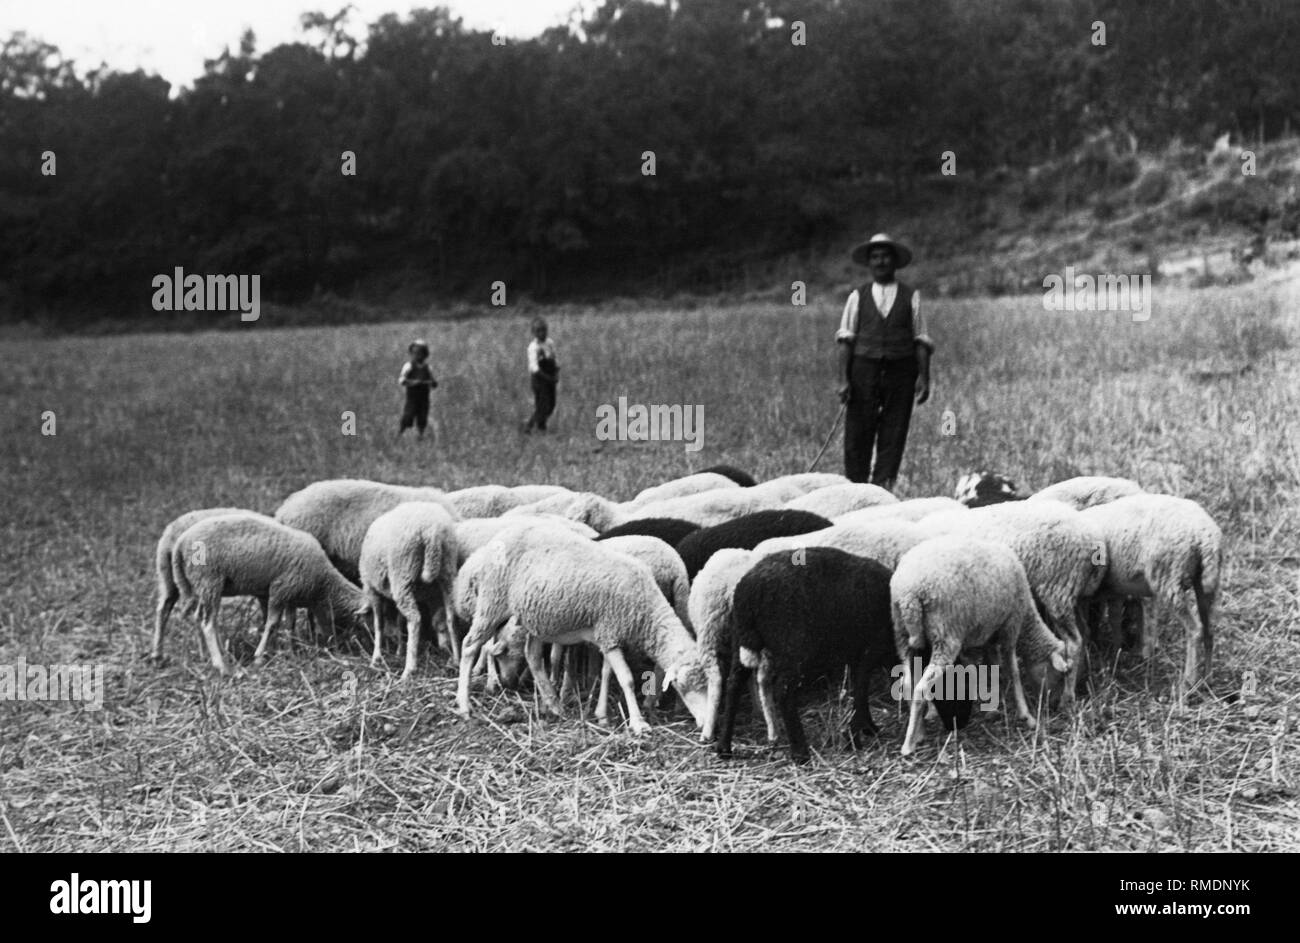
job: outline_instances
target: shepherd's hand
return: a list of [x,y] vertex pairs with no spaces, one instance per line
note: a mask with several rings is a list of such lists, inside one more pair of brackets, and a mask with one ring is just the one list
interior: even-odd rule
[[848,403],[851,397],[851,386],[847,381],[839,386],[837,392],[840,403]]
[[915,391],[917,405],[922,404],[928,400],[930,393],[930,382],[927,376],[922,375],[917,377]]

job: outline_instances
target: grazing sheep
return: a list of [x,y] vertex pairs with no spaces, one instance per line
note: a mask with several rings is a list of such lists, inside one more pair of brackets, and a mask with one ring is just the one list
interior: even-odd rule
[[720,488],[736,488],[741,487],[730,478],[717,473],[697,473],[644,489],[632,499],[624,504],[624,509],[630,509],[658,501],[716,490]]
[[[701,740],[706,743],[714,739],[718,719],[721,714],[725,675],[730,669],[731,647],[731,624],[735,586],[759,558],[751,549],[723,548],[714,553],[696,575],[691,585],[688,602],[690,621],[696,634],[698,651],[678,672],[681,683],[706,690],[706,710],[701,726]],[[761,703],[768,728],[768,739],[776,739],[775,712],[764,698]]]
[[[648,729],[637,705],[635,682],[623,650],[643,653],[665,672],[665,684],[675,683],[677,667],[696,651],[696,643],[664,598],[647,565],[596,542],[557,529],[540,526],[508,531],[483,547],[465,564],[474,576],[457,580],[456,607],[461,617],[470,619],[470,629],[463,642],[457,696],[458,712],[469,715],[469,678],[481,648],[512,616],[526,633],[525,656],[546,706],[559,716],[563,711],[542,663],[542,644],[548,641],[568,645],[583,641],[594,642],[605,656],[608,671],[615,673],[626,698],[631,728],[638,732]],[[698,721],[703,716],[705,693],[679,683],[679,694]]]
[[[172,573],[171,556],[176,542],[188,527],[202,520],[212,517],[235,514],[254,515],[258,513],[238,508],[218,507],[191,511],[178,516],[165,527],[157,544],[155,556],[155,566],[158,594],[154,632],[151,650],[151,660],[161,661],[166,627],[169,617],[180,595]],[[264,622],[266,617],[266,597],[259,597]]]
[[305,532],[316,538],[334,565],[349,581],[358,582],[361,546],[369,527],[380,515],[405,502],[426,501],[443,504],[453,516],[459,516],[442,491],[432,488],[410,487],[357,479],[340,479],[316,482],[291,495],[281,504],[273,517],[281,523]]
[[725,548],[751,549],[768,538],[802,534],[831,527],[831,520],[807,511],[781,509],[760,511],[719,524],[702,528],[688,535],[676,547],[683,560],[689,577],[693,579],[715,551]]
[[306,608],[322,627],[356,624],[368,598],[332,565],[320,544],[310,535],[258,514],[234,514],[207,518],[184,530],[172,551],[172,572],[183,601],[195,604],[212,663],[222,675],[229,673],[216,627],[221,598],[235,596],[266,597],[267,619],[254,659],[260,663],[281,620],[299,608]]
[[[1211,616],[1219,586],[1222,561],[1222,531],[1205,510],[1193,500],[1146,493],[1124,497],[1080,511],[1080,516],[1102,533],[1105,542],[1107,563],[1100,591],[1105,596],[1155,598],[1174,608],[1185,627],[1185,667],[1178,691],[1180,701],[1193,685],[1210,673],[1213,643]],[[1158,630],[1153,619],[1143,618],[1143,654],[1148,658],[1153,657]],[[1110,607],[1112,633],[1117,630],[1118,608]]]
[[1019,493],[1016,483],[1004,475],[983,471],[969,473],[961,477],[957,484],[954,495],[955,500],[970,508],[978,508],[1004,502],[1024,500],[1025,496]]
[[390,599],[406,623],[407,637],[406,661],[402,681],[411,677],[417,669],[420,626],[429,616],[427,608],[437,606],[444,612],[449,648],[454,658],[459,660],[459,646],[450,615],[458,558],[455,520],[443,505],[423,502],[406,502],[380,516],[369,528],[363,541],[359,566],[362,587],[368,598],[374,629],[373,667],[380,667],[385,601]]
[[1028,501],[1053,500],[1063,502],[1077,510],[1082,510],[1127,496],[1144,493],[1140,485],[1129,479],[1094,476],[1085,476],[1068,479],[1049,486],[1029,496]]
[[966,506],[953,499],[944,497],[928,497],[905,500],[852,511],[839,515],[831,515],[835,524],[845,524],[849,525],[870,523],[884,519],[898,519],[915,522],[933,514],[954,510],[962,510]]
[[456,533],[458,552],[457,566],[463,565],[465,561],[472,553],[507,529],[537,523],[546,523],[563,528],[590,539],[598,536],[595,530],[582,523],[554,514],[506,515],[501,517],[475,518],[461,521],[456,524]]
[[1105,573],[1105,539],[1100,529],[1063,503],[1016,501],[926,517],[915,525],[927,536],[948,535],[988,539],[1011,547],[1025,571],[1033,594],[1051,628],[1066,642],[1073,669],[1061,696],[1065,705],[1074,699],[1083,633],[1078,611],[1081,600],[1096,593]]
[[698,530],[700,525],[687,521],[669,518],[638,518],[612,528],[596,537],[597,540],[606,540],[621,536],[642,535],[657,537],[674,547],[691,532]]
[[595,493],[581,492],[554,495],[536,502],[519,506],[505,512],[501,517],[532,516],[544,514],[555,514],[583,523],[601,533],[623,522],[626,516],[623,507]]
[[541,500],[537,498],[526,499],[511,489],[498,485],[481,485],[446,493],[446,498],[461,518],[495,518],[511,508]]
[[[996,644],[1001,665],[1009,669],[1017,716],[1032,729],[1036,726],[1024,696],[1017,653],[1030,665],[1046,667],[1068,675],[1071,659],[1066,643],[1052,634],[1038,615],[1023,566],[1009,547],[994,541],[965,537],[936,537],[919,544],[903,556],[889,583],[897,655],[904,663],[904,690],[911,703],[909,722],[901,753],[909,756],[924,739],[922,713],[926,699],[920,693],[934,689],[943,672],[956,666],[964,651]],[[912,677],[913,659],[923,659],[930,657],[919,678]]]
[[660,538],[646,535],[624,535],[599,541],[607,548],[626,554],[648,566],[665,597],[689,632],[691,625],[688,609],[690,586],[688,574],[682,559],[674,548]]
[[822,488],[851,483],[845,476],[835,473],[825,473],[807,472],[778,477],[753,486],[750,490],[760,497],[774,500],[782,505],[796,498]]
[[846,483],[819,488],[788,502],[785,507],[792,510],[805,510],[830,519],[860,509],[900,503],[896,497],[885,489],[876,485],[863,483]]
[[757,494],[757,487],[751,488],[722,489],[650,503],[625,512],[629,521],[652,518],[671,518],[685,520],[701,526],[711,526],[762,510],[775,510],[781,508],[783,501],[779,496]]
[[701,470],[701,473],[715,473],[725,476],[743,487],[753,487],[757,482],[751,474],[729,464],[717,464]]
[[924,539],[926,535],[915,523],[906,520],[883,518],[867,524],[842,524],[837,522],[831,527],[797,536],[772,538],[761,543],[753,550],[762,557],[776,552],[791,552],[802,547],[831,547],[875,561],[892,571],[902,555]]
[[854,707],[849,723],[851,745],[861,747],[863,734],[877,732],[867,704],[868,684],[871,668],[891,662],[893,639],[891,624],[889,571],[876,563],[830,548],[811,548],[797,562],[786,554],[775,554],[758,561],[738,582],[734,594],[731,670],[726,689],[726,706],[717,743],[718,756],[729,757],[740,690],[749,671],[758,668],[760,688],[767,687],[786,727],[793,761],[806,763],[811,756],[794,697],[800,685],[825,676],[837,681],[845,667],[849,668]]

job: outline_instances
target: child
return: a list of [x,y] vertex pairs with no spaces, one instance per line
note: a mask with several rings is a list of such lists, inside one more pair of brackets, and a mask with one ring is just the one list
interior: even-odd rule
[[[899,471],[913,405],[927,402],[930,386],[929,362],[934,345],[928,334],[919,292],[895,280],[895,271],[908,265],[912,256],[908,248],[882,232],[854,248],[852,260],[869,268],[873,278],[849,295],[836,338],[839,349],[839,397],[847,404],[845,432],[845,474],[852,482],[870,482],[892,490]],[[871,467],[873,447],[875,451],[875,466]]]
[[534,413],[525,425],[523,432],[530,433],[534,427],[542,432],[546,432],[546,424],[556,405],[556,390],[558,378],[558,368],[554,341],[548,339],[548,325],[544,318],[535,317],[531,325],[534,338],[530,343],[527,350],[531,384],[535,401]]
[[417,340],[408,345],[409,361],[404,364],[399,376],[399,384],[405,388],[406,396],[404,409],[401,417],[398,436],[402,435],[405,430],[415,424],[419,436],[423,437],[427,426],[430,401],[430,391],[438,385],[427,362],[429,357],[429,347],[425,341]]

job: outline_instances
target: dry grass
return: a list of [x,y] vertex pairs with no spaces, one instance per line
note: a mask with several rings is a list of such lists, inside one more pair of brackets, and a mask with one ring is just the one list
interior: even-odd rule
[[[725,764],[695,742],[689,722],[663,718],[648,739],[574,719],[547,721],[515,695],[476,696],[474,721],[454,717],[451,671],[439,664],[403,688],[392,673],[370,671],[361,650],[287,650],[245,681],[219,682],[209,671],[189,622],[175,619],[167,668],[143,662],[152,615],[151,546],[167,520],[187,508],[230,503],[268,510],[305,482],[341,474],[447,486],[548,480],[623,497],[650,483],[723,459],[769,475],[804,469],[835,413],[828,344],[837,298],[806,309],[711,308],[636,318],[573,310],[550,317],[565,366],[557,435],[522,438],[524,321],[456,321],[433,335],[441,443],[392,442],[401,349],[424,324],[277,331],[265,323],[243,333],[9,343],[0,391],[6,509],[0,523],[0,663],[103,663],[108,683],[102,712],[63,703],[0,703],[0,848],[32,850],[1058,850],[1295,850],[1300,847],[1296,736],[1300,683],[1300,357],[1293,348],[1299,307],[1294,282],[1225,291],[1162,292],[1150,322],[1135,324],[1112,315],[1046,314],[1031,299],[943,304],[933,315],[941,346],[934,401],[915,415],[902,488],[909,495],[949,493],[958,472],[988,464],[1034,487],[1074,473],[1123,474],[1202,501],[1226,530],[1229,558],[1219,609],[1214,694],[1179,712],[1167,700],[1182,645],[1168,634],[1152,666],[1125,655],[1074,715],[1047,715],[1036,738],[992,714],[941,748],[933,739],[911,762],[899,758],[900,714],[881,684],[872,710],[885,729],[880,744],[852,755],[838,746],[842,704],[827,694],[808,700],[813,764],[797,770],[761,746],[758,726],[742,726],[737,759]],[[705,404],[705,450],[688,455],[678,443],[598,443],[594,407],[622,395],[632,402]],[[238,656],[250,654],[252,604],[227,606],[224,621]],[[1226,379],[1200,380],[1204,363],[1252,366]],[[340,435],[341,411],[357,412],[359,435]],[[39,435],[42,411],[58,414],[58,436]],[[1246,669],[1256,673],[1257,693],[1237,697]],[[945,409],[957,419],[957,436],[940,434]]]

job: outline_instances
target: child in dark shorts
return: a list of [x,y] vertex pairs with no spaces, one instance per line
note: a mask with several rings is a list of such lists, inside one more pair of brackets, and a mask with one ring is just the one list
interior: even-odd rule
[[524,433],[529,433],[534,429],[545,433],[547,421],[555,409],[558,377],[555,343],[548,336],[548,325],[544,318],[535,317],[531,325],[534,338],[528,346],[528,360],[531,386],[534,396],[534,412],[523,428]]
[[398,382],[405,388],[405,403],[400,422],[398,436],[413,425],[417,428],[419,437],[423,437],[428,423],[430,391],[438,386],[428,363],[429,347],[424,340],[416,340],[408,346],[409,360],[403,365]]

